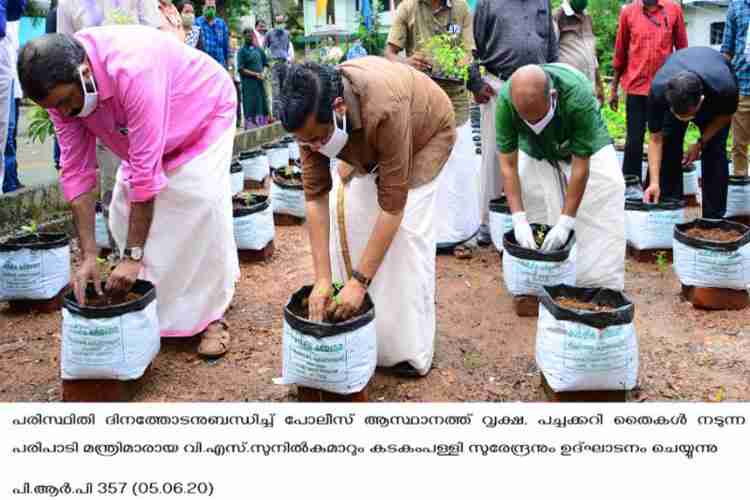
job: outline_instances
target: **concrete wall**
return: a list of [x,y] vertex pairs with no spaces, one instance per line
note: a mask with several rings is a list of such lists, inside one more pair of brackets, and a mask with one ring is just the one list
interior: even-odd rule
[[720,49],[721,44],[710,45],[711,23],[724,22],[726,17],[727,8],[722,6],[702,5],[691,6],[689,5],[684,7],[684,12],[688,37],[688,46],[710,46],[716,49]]

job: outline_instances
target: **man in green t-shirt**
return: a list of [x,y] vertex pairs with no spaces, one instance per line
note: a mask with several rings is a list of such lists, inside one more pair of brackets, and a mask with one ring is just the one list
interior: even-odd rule
[[512,214],[514,234],[519,244],[527,248],[537,248],[529,222],[554,225],[547,235],[541,247],[542,251],[553,251],[565,245],[571,233],[575,229],[577,245],[577,286],[600,287],[622,290],[624,286],[625,235],[624,214],[624,180],[609,136],[587,78],[572,66],[557,64],[529,65],[517,70],[502,90],[498,99],[496,126],[501,172]]

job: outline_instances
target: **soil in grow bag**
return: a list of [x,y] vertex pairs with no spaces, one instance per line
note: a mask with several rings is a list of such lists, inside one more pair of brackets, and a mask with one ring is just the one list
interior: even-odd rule
[[297,188],[301,188],[302,184],[302,172],[291,172],[287,169],[277,169],[273,171],[273,178],[275,182],[281,186],[288,187]]
[[589,311],[598,312],[611,312],[616,310],[616,308],[608,305],[591,302],[587,302],[569,297],[563,297],[556,300],[555,301],[559,306],[568,309]]
[[[309,319],[309,307],[308,298],[306,297],[299,302],[292,302],[289,307],[290,312],[304,319]],[[335,302],[337,297],[343,288],[343,284],[339,283],[333,283],[332,288],[331,299]],[[365,314],[371,305],[365,300],[360,308],[353,317],[357,317]],[[338,321],[334,321],[332,317],[326,316],[324,322],[332,324],[338,323]],[[349,318],[343,321],[348,321],[353,318]]]
[[24,249],[41,250],[45,250],[62,247],[69,243],[69,237],[63,233],[55,233],[35,232],[26,235],[10,239],[0,245],[0,251],[10,251]]
[[127,308],[138,303],[148,295],[155,293],[153,286],[150,283],[138,280],[130,291],[123,293],[113,294],[105,289],[106,281],[101,282],[102,295],[97,294],[93,284],[89,283],[86,290],[85,305],[79,304],[75,296],[75,293],[71,290],[65,298],[66,307],[70,310],[77,312],[82,309],[93,311],[100,309],[123,306]]
[[715,228],[709,228],[693,227],[685,231],[686,235],[693,238],[709,241],[722,242],[730,242],[740,240],[747,231],[743,233],[737,229],[717,227]]
[[[265,203],[267,206],[267,196],[259,195],[248,193],[244,193],[239,195],[235,195],[232,199],[232,201],[234,212],[234,216],[249,215],[245,213],[238,213],[238,211],[242,211],[245,209],[254,208]],[[250,212],[254,213],[255,211]]]

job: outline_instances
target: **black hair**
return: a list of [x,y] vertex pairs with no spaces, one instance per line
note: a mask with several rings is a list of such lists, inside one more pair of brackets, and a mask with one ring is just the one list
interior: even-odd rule
[[340,71],[333,66],[308,62],[303,64],[293,64],[288,66],[279,100],[280,105],[279,118],[283,126],[288,132],[293,132],[302,128],[308,116],[314,112],[317,123],[331,123],[333,119],[333,103],[336,98],[343,96],[343,86]]
[[703,90],[703,85],[701,80],[698,75],[690,71],[682,71],[670,79],[667,83],[665,93],[665,97],[673,112],[679,115],[685,115],[693,111],[699,103]]
[[24,45],[20,51],[17,64],[18,75],[24,94],[33,100],[39,102],[47,98],[52,90],[58,85],[80,82],[79,68],[86,58],[86,53],[82,44],[70,35],[55,33],[41,36],[32,40]]
[[256,28],[261,24],[265,24],[265,21],[261,20],[263,19],[258,19],[257,21],[256,19],[255,28]]
[[183,0],[185,1],[180,2],[179,7],[179,12],[182,13],[184,9],[185,6],[188,5],[192,6],[194,9],[195,11],[195,6],[192,1],[188,0]]

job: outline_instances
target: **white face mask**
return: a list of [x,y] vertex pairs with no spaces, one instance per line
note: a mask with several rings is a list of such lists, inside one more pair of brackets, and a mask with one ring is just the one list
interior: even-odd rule
[[338,128],[336,117],[336,113],[334,111],[333,116],[334,131],[328,142],[320,146],[318,152],[332,159],[337,157],[348,141],[348,134],[346,131],[346,114],[343,118],[343,128]]
[[88,91],[83,74],[83,70],[79,66],[79,73],[84,95],[84,103],[82,109],[76,116],[80,118],[84,118],[87,117],[93,113],[97,106],[98,100],[98,93],[93,76],[89,79],[93,88],[93,92]]
[[532,130],[536,135],[541,134],[546,127],[551,121],[553,119],[556,108],[557,99],[556,97],[552,99],[552,103],[548,112],[547,115],[538,122],[533,124],[525,120],[524,121]]

